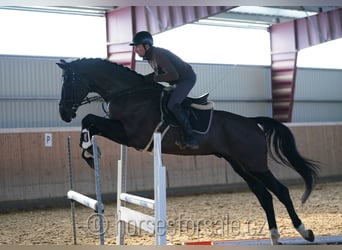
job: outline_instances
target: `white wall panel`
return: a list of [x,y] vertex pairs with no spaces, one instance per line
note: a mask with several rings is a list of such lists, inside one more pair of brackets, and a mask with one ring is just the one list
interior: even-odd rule
[[296,88],[295,95],[295,100],[300,100],[323,101],[342,101],[342,70],[328,69],[319,69],[299,68],[297,74]]
[[[254,66],[248,66],[204,64],[192,64],[193,68],[197,76],[197,82],[190,94],[190,96],[198,96],[209,91],[209,99],[215,102],[216,109],[223,110],[246,116],[272,116],[271,97],[270,69],[266,67]],[[144,62],[138,62],[136,69],[139,72],[143,74],[147,74],[151,72],[150,66]]]
[[[81,118],[87,113],[104,114],[99,103],[84,106],[78,113],[78,118],[69,124],[62,122],[59,117],[58,109],[61,87],[61,71],[56,65],[60,58],[5,56],[0,56],[0,128],[80,126]],[[209,99],[214,101],[217,109],[224,110],[247,116],[272,116],[271,95],[270,68],[261,66],[218,65],[192,64],[197,76],[197,83],[190,94],[192,96],[197,96],[209,91]],[[342,74],[342,70],[308,69],[298,68],[293,115],[293,122],[318,121],[342,121]],[[137,71],[146,75],[152,71],[148,63],[139,61],[137,65]]]
[[342,70],[328,69],[321,69],[299,68],[297,72],[297,77],[294,101],[293,118],[293,122],[301,122],[342,121]]
[[58,108],[62,83],[62,71],[56,64],[60,58],[30,57],[8,56],[0,56],[0,128],[21,128],[44,127],[54,127],[77,126],[81,126],[81,119],[88,113],[92,113],[104,115],[101,105],[97,103],[82,106],[78,112],[77,118],[70,123],[63,122],[60,118]]
[[62,121],[60,117],[58,108],[59,108],[57,100],[46,101],[22,100],[17,100],[13,101],[8,100],[4,101],[0,101],[0,128],[28,128],[51,127],[81,126],[81,121],[84,116],[89,113],[92,113],[105,116],[100,103],[94,103],[84,106],[80,107],[77,113],[77,117],[70,123],[66,123]]
[[[252,66],[217,65],[213,64],[192,64],[193,68],[197,76],[197,82],[191,93],[192,96],[200,95],[205,92],[210,92],[210,98],[216,100],[258,100],[271,99],[270,71],[268,67]],[[139,73],[146,74],[151,72],[150,67],[147,63],[142,62],[138,62],[136,69]]]
[[61,84],[61,70],[57,67],[56,62],[58,62],[58,58],[43,58],[21,57],[4,57],[0,57],[0,67],[1,97],[56,97],[56,93],[60,92]]

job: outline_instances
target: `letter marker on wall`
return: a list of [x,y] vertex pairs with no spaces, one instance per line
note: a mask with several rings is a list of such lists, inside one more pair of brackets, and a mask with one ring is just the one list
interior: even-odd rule
[[52,147],[52,134],[50,133],[45,133],[45,147]]

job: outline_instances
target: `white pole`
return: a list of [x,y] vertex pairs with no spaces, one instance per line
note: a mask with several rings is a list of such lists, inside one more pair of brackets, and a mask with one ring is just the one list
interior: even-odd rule
[[[166,173],[165,166],[162,165],[161,152],[161,133],[155,133],[154,136],[154,200],[129,194],[126,193],[127,150],[126,146],[121,146],[121,158],[118,162],[117,201],[117,225],[116,245],[124,245],[125,223],[130,223],[130,221],[138,222],[140,228],[142,228],[147,231],[155,234],[155,245],[166,245],[167,226],[166,219]],[[142,213],[128,208],[126,206],[126,202],[132,203],[137,205],[154,209],[154,217]],[[149,221],[154,222],[154,224],[151,228],[147,226]]]
[[127,162],[127,148],[125,145],[121,145],[120,154],[120,160],[118,160],[118,168],[117,179],[118,177],[117,186],[117,224],[116,226],[117,230],[116,241],[116,245],[124,245],[125,233],[125,223],[121,218],[121,207],[125,207],[125,203],[121,201],[120,197],[122,193],[126,193],[126,184]]
[[92,209],[97,212],[98,210],[98,201],[84,195],[75,191],[71,190],[70,189],[67,193],[68,200],[69,199],[75,201],[76,201],[81,204]]
[[92,139],[93,149],[94,159],[95,179],[96,192],[97,204],[97,212],[99,220],[99,224],[100,244],[104,246],[104,237],[103,218],[103,207],[101,195],[101,186],[100,177],[99,158],[99,154],[97,146],[96,136],[93,136]]
[[161,133],[154,133],[154,184],[155,214],[155,245],[166,245],[167,240],[166,235],[167,237],[166,209],[166,175],[165,166],[162,165],[161,150]]

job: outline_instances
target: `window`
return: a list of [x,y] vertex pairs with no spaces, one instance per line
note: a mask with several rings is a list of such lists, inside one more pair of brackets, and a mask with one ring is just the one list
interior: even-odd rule
[[0,10],[0,32],[1,36],[0,43],[0,54],[23,55],[48,56],[75,57],[106,57],[106,22],[105,17],[77,15],[48,13],[26,11],[4,10]]
[[[94,16],[12,10],[0,9],[0,54],[13,55],[23,55],[69,57],[106,57],[106,21],[104,16]],[[270,36],[265,28],[244,28],[208,25],[198,22],[194,24],[188,24],[154,36],[155,46],[163,47],[173,52],[186,61],[193,63],[260,65],[270,65],[271,61],[270,54]],[[342,58],[342,39],[339,39],[299,51],[297,66],[302,67],[333,68],[342,69],[342,64],[340,58]]]
[[188,24],[154,36],[155,46],[163,47],[173,52],[179,56],[184,60],[191,63],[231,64],[260,65],[270,65],[270,44],[269,33],[265,30],[227,27],[192,24]]
[[298,67],[321,68],[327,68],[342,69],[342,39],[337,39],[331,41],[314,46],[304,49],[299,51],[298,55],[297,64]]

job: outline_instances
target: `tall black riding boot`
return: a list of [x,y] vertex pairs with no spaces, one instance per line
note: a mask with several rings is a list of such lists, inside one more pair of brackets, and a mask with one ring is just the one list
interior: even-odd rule
[[172,112],[183,129],[184,133],[184,140],[178,141],[176,141],[176,145],[180,147],[182,149],[188,148],[193,149],[198,149],[199,145],[195,137],[189,120],[185,112],[181,106],[182,105],[176,104],[172,111]]

